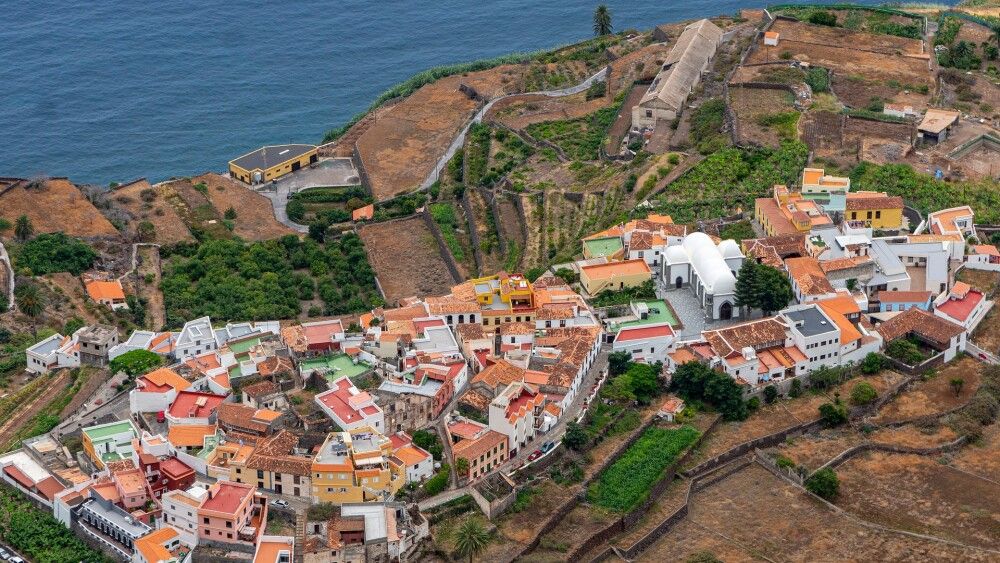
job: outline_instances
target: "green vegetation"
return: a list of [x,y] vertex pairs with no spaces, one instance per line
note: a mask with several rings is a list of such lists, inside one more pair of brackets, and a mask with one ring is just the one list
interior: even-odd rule
[[966,70],[977,70],[981,67],[982,59],[976,53],[976,48],[975,44],[965,41],[959,41],[938,55],[938,63],[943,67],[948,67]]
[[491,130],[488,125],[481,123],[474,123],[469,130],[464,160],[466,168],[464,177],[469,185],[479,185],[486,172],[489,156],[491,137]]
[[750,413],[746,402],[743,398],[742,390],[732,377],[724,373],[718,372],[699,362],[686,362],[677,368],[671,379],[671,388],[687,401],[702,401],[710,404],[723,415],[726,420],[744,420]]
[[724,226],[719,229],[719,237],[723,239],[732,239],[739,243],[746,239],[755,239],[756,235],[750,222],[746,220],[742,220]]
[[779,149],[763,148],[751,149],[725,148],[710,155],[673,182],[667,190],[652,200],[656,212],[669,213],[677,223],[688,223],[700,219],[718,218],[732,213],[737,209],[745,210],[753,209],[754,199],[767,196],[774,184],[793,185],[805,165],[808,152],[806,145],[798,141],[783,141]]
[[862,373],[868,375],[873,375],[880,372],[885,366],[885,362],[884,357],[877,353],[871,352],[861,361],[860,368]]
[[22,242],[27,241],[34,233],[34,228],[30,218],[25,215],[22,215],[17,218],[15,225],[15,235],[16,239]]
[[848,414],[846,406],[840,398],[839,394],[835,394],[834,400],[820,405],[818,408],[821,419],[827,427],[834,427],[846,423],[848,419]]
[[160,250],[166,260],[161,286],[164,296],[168,326],[178,326],[187,320],[207,315],[219,320],[255,320],[296,318],[301,311],[300,300],[312,300],[316,292],[325,303],[324,314],[333,315],[365,311],[382,304],[361,239],[353,233],[348,233],[323,245],[309,239],[303,241],[292,235],[269,241],[248,243],[238,240],[213,240],[198,244],[182,244]]
[[448,484],[451,472],[450,464],[443,463],[440,470],[433,476],[424,483],[424,491],[427,496],[433,496],[444,491]]
[[387,201],[375,203],[374,220],[379,221],[395,218],[413,215],[417,209],[424,206],[428,200],[428,194],[421,192],[417,192],[397,197]]
[[40,563],[74,563],[82,561],[97,563],[111,561],[105,555],[90,548],[69,529],[47,512],[38,509],[20,493],[3,486],[0,489],[0,535],[7,544],[33,561]]
[[805,81],[810,87],[814,93],[829,92],[829,73],[827,69],[820,67],[811,67],[806,74]]
[[767,315],[783,308],[791,301],[794,295],[788,278],[780,271],[768,265],[760,264],[753,260],[745,260],[738,274],[735,291],[736,305],[742,309],[761,309]]
[[147,373],[153,369],[163,364],[163,359],[156,353],[146,350],[132,350],[121,355],[112,360],[109,365],[109,370],[113,375],[123,371],[130,376],[136,376]]
[[878,395],[877,391],[871,384],[866,381],[861,381],[852,388],[851,395],[851,403],[857,405],[867,405],[877,399]]
[[934,40],[934,45],[950,46],[954,43],[961,28],[963,23],[959,18],[952,16],[945,16],[939,23],[939,27]]
[[609,107],[600,109],[588,115],[574,119],[549,121],[531,124],[526,128],[526,132],[533,137],[549,141],[560,147],[571,158],[584,161],[598,160],[600,149],[608,130],[614,122],[621,104],[621,100],[617,100],[615,104]]
[[769,128],[775,128],[780,139],[797,139],[797,123],[801,113],[794,111],[788,111],[758,116],[756,120],[758,125]]
[[286,212],[291,220],[301,224],[308,224],[316,222],[323,223],[327,225],[351,221],[351,212],[375,201],[361,186],[340,186],[338,187],[324,187],[312,188],[294,193],[286,208]]
[[72,370],[71,374],[72,378],[64,391],[58,395],[56,399],[49,403],[12,437],[5,443],[0,446],[5,451],[15,448],[20,446],[22,440],[48,433],[60,423],[60,414],[69,404],[86,382],[95,373],[92,368],[84,367]]
[[630,363],[628,369],[623,373],[612,378],[609,384],[601,391],[607,391],[601,395],[606,399],[620,403],[629,403],[636,401],[644,405],[650,404],[660,391],[660,386],[658,377],[663,365],[657,363],[652,365],[641,363]]
[[412,433],[412,440],[415,445],[431,453],[435,460],[442,460],[443,446],[437,434],[423,430],[418,430]]
[[956,397],[960,395],[961,391],[964,386],[964,378],[952,378],[949,382],[949,384],[952,388],[956,396]]
[[599,4],[595,10],[593,16],[593,28],[595,35],[600,36],[608,35],[613,32],[612,19],[611,13],[606,4]]
[[652,280],[646,280],[641,286],[616,290],[606,290],[601,292],[591,300],[591,305],[595,307],[605,307],[615,305],[627,304],[636,300],[645,300],[656,299],[655,288],[654,284]]
[[475,556],[480,554],[485,550],[489,543],[491,538],[490,534],[479,518],[466,518],[458,529],[453,532],[453,539],[456,551],[462,558],[468,557],[469,562],[471,563]]
[[839,493],[839,480],[837,475],[833,469],[829,468],[825,468],[818,471],[807,479],[804,484],[807,490],[826,500],[831,501],[835,499]]
[[588,490],[588,500],[595,505],[618,512],[627,512],[644,501],[653,485],[665,476],[667,470],[688,447],[698,439],[699,432],[690,425],[675,429],[651,427],[609,467],[603,472],[599,478]]
[[691,119],[691,139],[698,151],[703,154],[708,155],[729,145],[729,138],[722,131],[726,106],[725,100],[719,98],[715,98],[705,102],[693,112]]
[[466,257],[465,251],[457,235],[458,222],[454,208],[451,203],[436,203],[430,205],[430,212],[433,219],[440,229],[446,244],[454,257],[458,261],[463,261]]
[[977,222],[988,224],[1000,223],[1000,184],[993,180],[984,180],[950,183],[938,180],[929,175],[918,173],[910,165],[898,164],[876,165],[868,163],[863,163],[854,168],[850,175],[853,184],[866,186],[866,190],[885,191],[892,195],[903,197],[907,203],[925,214],[931,211],[968,204],[975,210]]
[[[822,25],[880,34],[885,34],[917,39],[921,37],[924,19],[921,15],[886,6],[864,6],[856,4],[835,3],[810,5],[792,4],[773,5],[768,7],[771,12],[792,17],[818,25]],[[904,24],[890,21],[893,16],[900,16],[912,19],[910,24]]]
[[90,268],[98,255],[88,244],[59,232],[42,234],[21,246],[15,254],[14,259],[15,268],[19,270],[26,268],[34,275],[42,275],[59,272],[67,272],[77,275]]
[[908,365],[916,365],[922,362],[926,359],[926,355],[921,351],[918,345],[915,341],[908,339],[900,338],[890,343],[885,350],[885,354]]

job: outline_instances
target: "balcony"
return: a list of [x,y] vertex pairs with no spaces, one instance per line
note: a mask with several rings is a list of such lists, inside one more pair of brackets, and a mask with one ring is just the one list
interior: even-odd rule
[[100,543],[109,547],[122,556],[126,560],[131,560],[132,551],[131,547],[121,543],[117,540],[92,525],[82,518],[78,522],[79,527],[88,535],[100,542]]

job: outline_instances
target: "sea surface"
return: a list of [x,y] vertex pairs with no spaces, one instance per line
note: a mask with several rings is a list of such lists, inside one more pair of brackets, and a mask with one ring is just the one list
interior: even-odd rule
[[[428,67],[564,45],[592,36],[592,12],[597,0],[436,0],[243,1],[181,0],[146,2],[17,0],[3,3],[0,40],[0,176],[66,175],[78,183],[105,183],[146,177],[153,181],[226,168],[227,161],[264,144],[296,142],[318,143],[326,130],[339,126],[366,107],[385,89]],[[652,27],[656,24],[734,12],[753,3],[736,0],[709,1],[607,0],[616,30]]]

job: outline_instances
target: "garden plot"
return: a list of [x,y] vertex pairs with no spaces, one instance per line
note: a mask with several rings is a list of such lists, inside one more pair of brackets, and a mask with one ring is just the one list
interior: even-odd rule
[[[930,78],[926,59],[921,54],[921,41],[885,35],[879,35],[852,31],[846,29],[812,25],[800,22],[777,20],[770,30],[780,33],[778,50],[759,48],[748,59],[747,64],[767,62],[778,55],[834,70],[834,74],[857,75],[870,80],[897,81],[904,84],[930,85]],[[835,85],[834,90],[840,94]]]
[[837,513],[797,488],[755,464],[692,496],[689,514],[636,559],[644,562],[683,561],[696,554],[710,553],[724,561],[764,560],[779,561],[845,560],[862,561],[898,561],[914,559],[944,561],[989,561],[993,556],[984,552],[867,527],[847,515]]
[[171,181],[163,184],[167,189],[163,193],[165,198],[192,233],[203,233],[219,239],[232,238],[233,234],[224,222],[223,211],[217,210],[208,198],[208,186],[203,182],[196,182],[186,178]]
[[194,183],[207,185],[206,196],[217,212],[225,217],[227,211],[232,210],[235,214],[233,221],[235,234],[246,240],[257,241],[274,239],[295,232],[278,222],[275,218],[271,204],[267,198],[222,175],[211,173],[192,178]]
[[794,95],[787,91],[779,89],[754,89],[730,87],[728,104],[735,114],[740,137],[736,143],[740,145],[751,144],[755,145],[777,147],[783,139],[796,139],[798,134],[797,127],[800,114],[796,110],[794,104]]
[[[880,410],[873,422],[877,424],[914,419],[919,417],[943,413],[967,403],[979,387],[981,364],[970,356],[964,356],[938,369],[928,380],[917,382]],[[963,382],[960,392],[956,393],[951,384],[951,379],[960,378]]]
[[481,561],[509,561],[522,549],[534,539],[535,535],[557,509],[578,491],[578,487],[559,485],[548,479],[544,479],[530,486],[532,490],[530,499],[526,506],[520,509],[516,505],[506,512],[495,522],[498,541],[491,542],[487,549],[481,556]]
[[404,220],[365,225],[358,231],[365,245],[369,259],[384,293],[387,303],[392,304],[399,299],[412,296],[440,295],[446,293],[451,286],[459,281],[451,277],[435,239],[422,218],[418,216]]
[[994,517],[1000,492],[999,484],[958,471],[929,457],[872,452],[852,458],[836,469],[841,484],[837,505],[866,520],[894,528],[926,534],[989,549],[1000,549],[1000,525]]

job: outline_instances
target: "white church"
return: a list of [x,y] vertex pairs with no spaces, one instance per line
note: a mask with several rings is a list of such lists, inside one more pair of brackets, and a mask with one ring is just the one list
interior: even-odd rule
[[736,277],[745,257],[736,242],[730,239],[721,241],[717,246],[706,233],[694,232],[686,236],[680,245],[671,245],[666,250],[662,266],[663,281],[667,288],[676,290],[688,286],[698,298],[707,318],[713,320],[727,320],[739,316],[739,309],[736,305],[735,297]]

